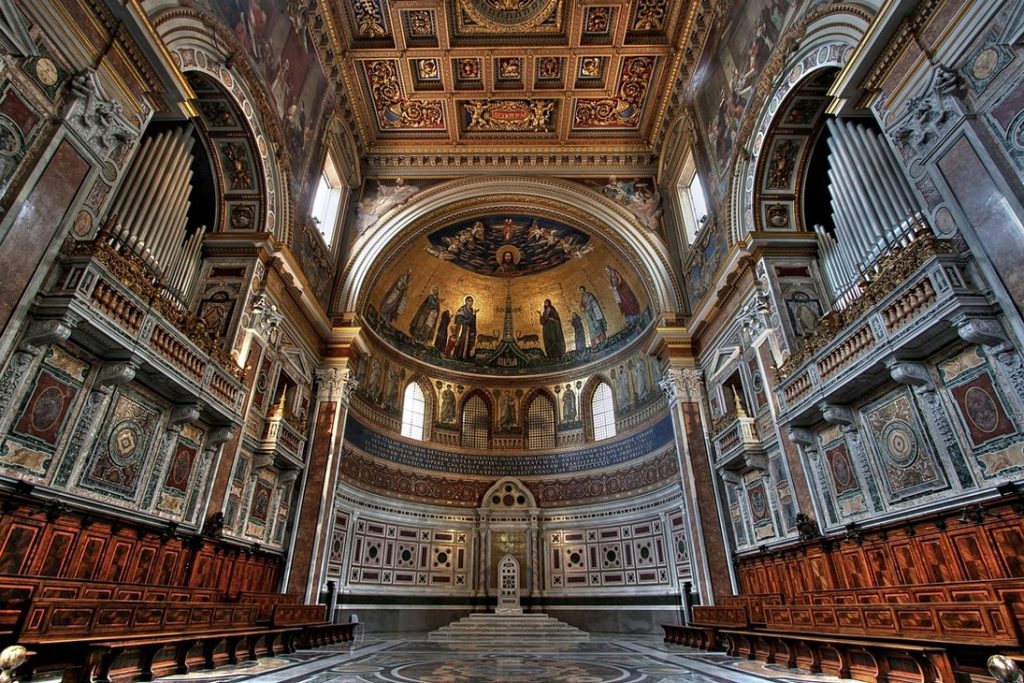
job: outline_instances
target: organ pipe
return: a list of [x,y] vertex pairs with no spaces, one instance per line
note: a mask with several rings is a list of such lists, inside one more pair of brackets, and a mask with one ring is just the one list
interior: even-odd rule
[[189,299],[201,256],[203,239],[207,232],[206,226],[201,226],[190,234],[186,232],[191,204],[193,153],[194,137],[191,123],[172,130],[165,130],[149,137],[144,141],[111,205],[111,210],[118,222],[113,232],[118,243],[141,257],[154,272],[154,278],[161,280],[169,296],[185,303]]
[[880,256],[913,240],[920,218],[917,200],[896,159],[882,137],[864,125],[831,118],[826,122],[830,135],[828,142],[829,186],[834,233],[815,225],[820,250],[822,270],[839,306],[847,302],[860,291],[859,284],[869,274]]
[[157,136],[152,144],[144,153],[141,149],[128,174],[124,185],[116,198],[112,207],[114,214],[118,216],[122,225],[130,226],[128,233],[134,242],[141,238],[137,230],[131,230],[140,209],[144,204],[145,197],[151,196],[157,173],[158,162],[171,138],[170,132],[165,131]]

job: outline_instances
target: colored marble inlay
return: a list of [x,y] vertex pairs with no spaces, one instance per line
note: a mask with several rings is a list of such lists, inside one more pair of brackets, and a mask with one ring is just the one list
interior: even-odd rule
[[865,416],[870,431],[873,436],[880,455],[879,463],[887,486],[894,495],[907,495],[933,489],[944,484],[944,479],[925,440],[909,397],[906,393],[901,393],[892,399],[867,412]]
[[987,370],[972,379],[951,389],[951,393],[962,422],[973,445],[980,446],[996,439],[1015,434],[1016,430],[992,381],[992,377]]
[[128,499],[134,498],[138,493],[157,431],[159,410],[128,389],[120,389],[104,422],[106,426],[96,441],[90,461],[82,480],[82,485],[93,490]]
[[837,495],[841,495],[859,489],[854,469],[846,444],[842,443],[825,451],[825,456],[831,472]]
[[752,520],[755,524],[769,519],[769,508],[766,494],[763,483],[759,482],[749,488],[747,492],[751,513]]
[[78,387],[67,381],[58,378],[51,372],[44,369],[40,373],[30,397],[24,406],[20,417],[16,422],[13,432],[18,435],[36,440],[50,447],[55,447],[65,424],[71,407],[78,392]]
[[173,489],[182,493],[186,493],[196,455],[196,449],[184,443],[179,443],[177,448],[167,475],[166,484],[167,488]]

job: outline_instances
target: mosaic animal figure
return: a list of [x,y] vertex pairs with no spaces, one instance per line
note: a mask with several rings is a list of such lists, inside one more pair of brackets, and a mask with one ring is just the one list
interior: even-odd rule
[[539,346],[539,335],[535,334],[530,334],[526,335],[521,335],[517,337],[518,343],[522,346]]

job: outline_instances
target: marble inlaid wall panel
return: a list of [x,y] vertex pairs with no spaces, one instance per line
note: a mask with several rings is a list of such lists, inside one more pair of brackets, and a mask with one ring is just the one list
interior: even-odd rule
[[162,408],[151,397],[126,384],[116,390],[97,436],[83,472],[78,482],[78,486],[101,495],[128,502],[136,502],[141,495],[144,479],[151,471],[154,458],[158,450]]
[[780,521],[784,534],[795,532],[796,528],[796,517],[798,510],[793,490],[783,453],[775,452],[769,458],[769,473],[768,484],[772,487],[778,506]]
[[669,559],[665,549],[662,521],[652,518],[633,523],[582,529],[547,530],[547,555],[549,562],[548,590],[589,587],[669,585]]
[[229,533],[234,531],[245,513],[244,507],[247,501],[249,477],[248,472],[252,457],[249,453],[242,451],[235,460],[228,491],[227,500],[225,507],[225,532]]
[[889,395],[867,407],[864,411],[864,417],[877,468],[881,475],[881,480],[890,502],[897,502],[909,498],[946,489],[949,485],[946,476],[937,459],[932,445],[924,430],[908,388]]
[[90,369],[90,365],[58,347],[52,347],[47,351],[23,393],[20,405],[15,409],[10,430],[0,449],[0,470],[15,477],[44,482],[51,480],[58,449],[66,438],[74,421],[74,415],[80,400],[83,386]]
[[173,446],[162,484],[156,500],[156,511],[192,520],[197,515],[202,493],[205,489],[208,477],[208,462],[203,453],[204,431],[193,425],[185,424]]
[[679,580],[688,580],[692,575],[692,570],[687,542],[685,517],[682,513],[672,514],[669,520],[671,535],[671,550],[674,560],[676,575]]
[[244,529],[244,536],[263,542],[267,541],[275,518],[275,491],[277,479],[276,472],[266,469],[261,469],[257,472],[251,487],[250,500],[248,508],[248,517]]
[[981,478],[986,480],[1018,476],[1024,466],[1024,436],[1021,432],[1019,396],[1015,401],[1013,389],[1005,385],[979,347],[971,347],[938,364],[938,370],[944,386],[943,395],[969,459]]
[[819,436],[826,475],[832,488],[832,492],[821,492],[821,495],[833,496],[841,517],[850,517],[864,514],[870,510],[870,504],[859,477],[853,457],[853,449],[849,439],[837,427],[824,430]]
[[468,541],[472,536],[467,529],[443,529],[393,524],[368,518],[361,518],[356,521],[354,541],[349,571],[349,583],[355,585],[382,586],[410,586],[468,592],[470,585],[468,574],[471,570]]
[[338,511],[335,516],[334,525],[332,532],[329,549],[327,573],[327,578],[337,581],[342,579],[345,571],[346,547],[349,536],[349,513],[344,511]]
[[737,547],[743,547],[751,545],[751,534],[748,530],[748,518],[744,506],[741,502],[742,489],[735,485],[726,485],[726,498],[732,530]]

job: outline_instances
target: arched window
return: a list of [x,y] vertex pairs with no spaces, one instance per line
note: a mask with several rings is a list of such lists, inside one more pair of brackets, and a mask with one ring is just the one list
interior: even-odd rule
[[603,382],[595,389],[591,402],[591,409],[594,438],[596,442],[605,439],[616,436],[616,423],[612,389],[608,384]]
[[461,443],[463,447],[483,449],[488,447],[490,415],[487,405],[481,397],[474,395],[467,400],[463,408],[462,421],[462,436]]
[[554,407],[550,399],[543,395],[537,395],[530,404],[527,414],[527,447],[532,450],[537,449],[554,448],[556,444],[555,433],[555,416]]
[[423,441],[426,405],[423,392],[417,382],[410,382],[404,393],[401,436]]

